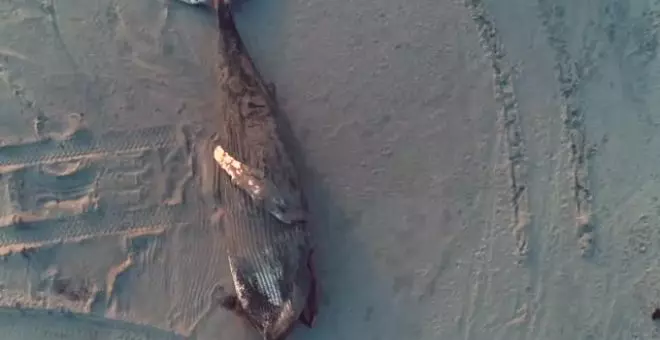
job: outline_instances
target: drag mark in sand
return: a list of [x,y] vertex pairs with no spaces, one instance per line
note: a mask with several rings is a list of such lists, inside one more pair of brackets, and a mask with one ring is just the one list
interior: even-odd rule
[[524,138],[520,114],[518,110],[518,105],[513,86],[513,80],[512,67],[506,64],[504,49],[493,23],[486,13],[481,0],[466,0],[465,4],[468,9],[477,28],[481,45],[490,62],[493,73],[494,91],[496,101],[500,105],[499,120],[501,129],[500,133],[505,135],[505,142],[509,159],[508,167],[511,197],[511,206],[513,215],[512,228],[516,241],[518,255],[526,255],[529,250],[528,237],[528,229],[531,224],[531,217],[529,205],[527,175],[528,169]]
[[555,72],[559,85],[561,105],[561,114],[564,124],[566,142],[571,156],[572,172],[573,198],[580,249],[583,256],[590,256],[593,251],[593,237],[592,195],[588,175],[588,151],[586,139],[586,131],[584,123],[584,111],[579,102],[579,93],[581,89],[581,82],[594,72],[593,62],[595,50],[594,46],[584,46],[583,51],[585,51],[580,60],[573,60],[568,49],[568,44],[562,36],[569,31],[563,20],[566,9],[552,1],[538,0],[541,21],[546,32],[549,45],[555,53]]

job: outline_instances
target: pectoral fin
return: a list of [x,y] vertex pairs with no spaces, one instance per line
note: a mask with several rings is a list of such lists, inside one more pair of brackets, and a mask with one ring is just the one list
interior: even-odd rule
[[228,153],[220,146],[216,146],[214,153],[214,158],[218,165],[230,176],[232,183],[248,193],[253,200],[264,202],[265,208],[280,221],[287,224],[305,220],[305,214],[302,209],[290,203],[272,181],[267,178],[263,173],[244,164],[237,160]]

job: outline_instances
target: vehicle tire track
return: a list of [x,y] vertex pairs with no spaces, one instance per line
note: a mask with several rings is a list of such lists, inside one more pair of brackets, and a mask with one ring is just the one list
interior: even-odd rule
[[[555,76],[552,71],[556,59],[545,57],[555,51],[546,44],[546,35],[537,19],[535,3],[528,6],[522,1],[510,1],[504,5],[496,1],[468,0],[482,38],[487,41],[484,50],[502,66],[493,68],[495,74],[506,75],[505,81],[496,85],[509,85],[511,95],[508,102],[500,101],[505,111],[507,106],[515,108],[515,116],[521,134],[528,131],[527,139],[521,139],[524,144],[524,182],[527,186],[525,200],[529,219],[526,231],[526,238],[529,252],[525,258],[524,270],[517,270],[497,265],[498,258],[488,261],[484,268],[495,272],[502,270],[509,274],[505,280],[493,274],[492,283],[486,280],[484,285],[493,287],[481,294],[486,295],[475,309],[497,311],[497,316],[491,316],[481,311],[482,318],[471,327],[476,331],[466,338],[490,337],[496,339],[535,339],[545,336],[558,323],[572,325],[567,313],[547,316],[559,310],[551,299],[556,291],[573,298],[577,289],[567,284],[564,254],[570,253],[561,241],[563,233],[560,226],[572,223],[575,219],[574,208],[577,204],[575,180],[580,173],[576,173],[575,156],[570,148],[565,148],[565,142],[572,139],[562,137],[570,123],[555,113],[565,102],[555,84]],[[520,61],[521,73],[512,76],[512,67],[506,68],[506,62]],[[598,287],[589,287],[581,291],[585,297],[600,293]],[[477,330],[491,327],[498,332],[487,333]],[[511,44],[505,54],[502,41]],[[560,97],[559,105],[547,99]],[[520,32],[518,27],[525,27],[532,32]],[[559,289],[550,289],[552,281]],[[516,10],[508,10],[508,6],[517,6]],[[580,209],[591,208],[581,203]],[[571,193],[569,199],[565,200],[566,193]],[[515,145],[515,139],[506,142]],[[573,247],[569,238],[569,249]]]
[[565,25],[563,19],[566,9],[552,1],[544,0],[538,0],[541,21],[547,35],[548,44],[554,52],[556,78],[559,84],[559,90],[561,105],[561,117],[564,123],[565,142],[570,151],[572,168],[573,201],[578,240],[582,255],[586,257],[592,255],[594,247],[594,218],[592,208],[592,193],[588,170],[588,152],[584,112],[579,101],[579,95],[583,81],[596,71],[593,67],[595,48],[584,48],[583,51],[590,51],[581,56],[580,60],[575,60],[569,52],[568,43],[562,35],[569,30]]
[[[541,183],[532,180],[540,175],[531,173],[530,166],[536,158],[538,143],[526,141],[526,131],[530,128],[535,131],[534,118],[522,117],[518,93],[514,87],[516,70],[511,64],[493,17],[482,0],[466,0],[465,4],[471,15],[477,30],[484,53],[490,63],[493,75],[493,88],[495,100],[499,106],[499,130],[497,134],[502,147],[500,152],[501,158],[494,165],[493,174],[495,178],[507,177],[508,187],[495,180],[492,187],[496,192],[492,210],[487,219],[488,228],[484,235],[484,245],[477,251],[474,259],[475,263],[467,299],[467,320],[461,320],[462,326],[463,339],[479,339],[488,337],[495,339],[527,339],[524,326],[534,317],[538,279],[536,271],[541,265],[538,254],[542,251],[541,234],[545,231],[532,229],[537,222],[532,213],[532,193],[545,191],[544,185],[534,188],[530,187],[530,183]],[[509,249],[510,241],[499,239],[502,232],[500,225],[507,225],[513,231],[517,257],[510,258],[501,248]],[[512,213],[508,216],[502,216],[500,212],[508,205]],[[497,316],[487,313],[494,308],[498,310]],[[496,187],[508,188],[508,192],[498,191]],[[497,332],[484,330],[497,328]],[[531,120],[525,124],[525,118]],[[496,323],[501,327],[493,327]]]
[[74,340],[173,340],[184,340],[182,336],[146,325],[140,325],[117,320],[113,320],[63,311],[49,311],[29,309],[0,308],[0,331],[4,340],[34,339],[45,340],[67,339]]
[[[21,183],[21,189],[17,191],[16,203],[20,206],[18,211],[33,211],[43,209],[48,209],[53,202],[59,205],[63,203],[78,201],[87,197],[94,196],[94,188],[99,168],[94,164],[85,164],[82,162],[75,162],[74,164],[64,163],[70,167],[64,167],[66,172],[59,172],[53,173],[52,169],[45,166],[33,167],[26,167],[11,174],[12,180]],[[61,209],[64,211],[77,209]],[[78,207],[78,204],[69,208]],[[53,165],[62,165],[57,163]]]
[[89,211],[75,216],[32,221],[24,221],[19,218],[12,220],[13,223],[0,228],[0,255],[6,255],[10,253],[57,243],[77,242],[83,240],[96,237],[121,234],[128,234],[134,236],[145,234],[158,234],[172,226],[187,222],[190,215],[183,204],[176,206],[158,206],[137,210],[109,210],[102,209]]
[[506,147],[509,160],[508,169],[510,181],[510,186],[512,217],[512,229],[516,242],[516,252],[523,257],[529,252],[529,229],[532,222],[529,204],[529,198],[527,178],[528,170],[526,150],[520,114],[516,97],[513,87],[513,74],[512,69],[505,60],[505,52],[496,29],[484,9],[481,0],[466,0],[465,4],[469,10],[478,31],[480,41],[483,49],[490,62],[493,73],[495,98],[500,106],[499,118],[501,131],[505,136]]
[[166,125],[143,128],[135,130],[111,130],[98,136],[86,129],[81,129],[72,133],[68,138],[62,140],[51,137],[43,138],[28,143],[0,145],[0,173],[5,169],[9,168],[13,169],[18,166],[25,166],[74,160],[86,158],[95,158],[110,154],[120,154],[159,148],[173,147],[179,145],[186,145],[189,138],[185,127],[177,127],[173,125]]

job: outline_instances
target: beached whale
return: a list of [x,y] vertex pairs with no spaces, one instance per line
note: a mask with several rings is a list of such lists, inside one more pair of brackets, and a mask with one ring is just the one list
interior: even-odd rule
[[305,206],[296,169],[280,137],[276,117],[278,109],[273,90],[260,76],[243,43],[235,25],[230,3],[219,1],[180,0],[189,3],[206,3],[217,12],[219,31],[219,52],[221,59],[219,74],[221,112],[223,124],[214,143],[213,156],[218,166],[218,184],[220,201],[224,210],[226,243],[235,292],[222,298],[222,304],[248,320],[268,340],[283,340],[298,320],[311,328],[317,313],[317,286],[312,264],[312,248],[306,220]]

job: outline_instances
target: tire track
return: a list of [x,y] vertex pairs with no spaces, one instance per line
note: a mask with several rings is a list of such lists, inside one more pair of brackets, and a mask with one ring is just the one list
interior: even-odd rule
[[[561,192],[566,193],[570,188],[564,174],[569,172],[568,152],[562,152],[561,133],[564,126],[557,115],[547,114],[556,112],[556,104],[545,102],[554,89],[554,75],[544,69],[537,73],[535,69],[555,64],[552,58],[537,58],[536,53],[546,54],[552,51],[535,44],[533,33],[515,31],[522,26],[534,31],[538,24],[534,15],[536,8],[533,4],[527,10],[523,1],[511,1],[504,5],[480,0],[467,0],[467,6],[470,10],[482,40],[482,46],[491,60],[495,81],[496,96],[501,107],[501,134],[510,158],[518,152],[518,164],[509,164],[509,176],[517,176],[516,184],[526,186],[517,190],[517,186],[512,186],[509,194],[522,209],[508,219],[516,231],[522,232],[525,238],[527,251],[523,266],[515,268],[502,262],[502,255],[497,248],[484,250],[497,254],[481,260],[482,266],[474,280],[482,282],[473,289],[474,301],[470,303],[473,310],[470,314],[468,330],[464,339],[490,338],[501,339],[532,339],[536,329],[544,328],[547,288],[543,273],[555,270],[555,264],[546,257],[556,248],[557,234],[555,225],[567,224],[563,218]],[[512,65],[514,61],[523,65],[523,71],[518,74]],[[517,6],[517,10],[509,11],[503,8]],[[512,44],[505,52],[504,42]],[[501,14],[511,15],[502,19]],[[496,315],[487,313],[496,310]],[[522,192],[519,198],[515,192]],[[507,274],[494,274],[501,271]],[[483,330],[492,327],[491,331]]]
[[15,169],[18,166],[23,166],[76,160],[86,158],[95,158],[110,154],[120,154],[159,148],[172,147],[179,145],[187,145],[189,138],[186,127],[178,127],[171,125],[165,125],[125,131],[117,130],[104,133],[97,137],[91,131],[84,129],[77,130],[65,139],[59,139],[51,137],[43,138],[29,143],[11,144],[0,146],[0,173]]
[[477,28],[482,47],[489,60],[493,71],[495,99],[500,106],[499,118],[501,131],[505,136],[505,142],[509,160],[508,169],[509,175],[512,216],[512,229],[516,242],[516,252],[520,255],[526,255],[529,251],[529,229],[531,222],[527,177],[528,169],[524,135],[517,101],[513,85],[512,67],[506,64],[504,49],[493,23],[487,15],[481,0],[466,0],[465,4],[468,9]]
[[[16,203],[21,211],[33,211],[52,208],[54,203],[64,209],[54,209],[63,212],[69,210],[75,211],[81,205],[67,204],[89,197],[93,196],[95,183],[99,169],[95,164],[86,164],[82,162],[55,164],[51,169],[47,166],[25,167],[11,174],[11,180],[20,183],[20,189],[16,193]],[[58,166],[63,166],[60,170]]]
[[60,312],[29,309],[0,308],[0,329],[3,339],[8,340],[30,339],[51,340],[59,339],[82,340],[180,340],[184,337],[154,327],[143,325],[67,312]]
[[[500,339],[524,339],[524,335],[519,332],[516,325],[528,322],[533,308],[533,298],[527,289],[534,285],[534,278],[528,269],[538,266],[537,254],[541,250],[531,229],[532,222],[530,188],[531,179],[529,170],[530,158],[528,144],[525,140],[524,123],[519,107],[519,103],[514,86],[514,68],[509,64],[502,39],[491,16],[482,0],[465,0],[465,4],[475,25],[484,54],[488,59],[492,70],[494,99],[499,106],[497,140],[498,157],[493,169],[494,180],[491,185],[495,192],[492,210],[487,219],[487,229],[484,233],[484,243],[475,254],[472,260],[473,267],[467,290],[464,311],[460,321],[460,330],[463,339],[491,338]],[[502,244],[509,246],[511,241],[497,241],[502,232],[501,224],[513,232],[516,250],[513,258],[500,249]],[[504,325],[498,332],[484,331],[496,323]],[[516,277],[515,280],[503,280],[498,271],[507,271],[507,277]],[[499,310],[498,316],[489,315],[487,311],[494,307]],[[500,214],[501,208],[508,206],[511,212],[505,216]],[[498,292],[504,286],[509,287],[508,293]],[[513,263],[524,263],[524,266],[518,266]]]
[[177,206],[156,206],[139,210],[110,210],[106,211],[102,208],[98,210],[89,211],[76,216],[42,220],[26,221],[15,217],[11,222],[0,229],[0,255],[6,255],[10,253],[57,243],[77,242],[83,240],[96,237],[121,234],[127,234],[131,236],[136,236],[146,234],[159,234],[171,226],[188,222],[189,213],[182,204]]
[[566,9],[552,1],[544,0],[538,0],[541,21],[547,35],[548,44],[554,52],[556,78],[559,84],[559,90],[561,105],[561,117],[564,123],[566,143],[570,151],[572,168],[573,201],[575,212],[575,219],[580,249],[583,256],[590,256],[593,252],[594,228],[592,206],[592,194],[588,171],[588,149],[587,145],[584,112],[579,102],[579,93],[581,89],[582,82],[596,70],[592,67],[596,48],[586,46],[582,49],[589,52],[581,56],[580,60],[574,60],[569,51],[568,44],[562,35],[569,31],[563,21]]

